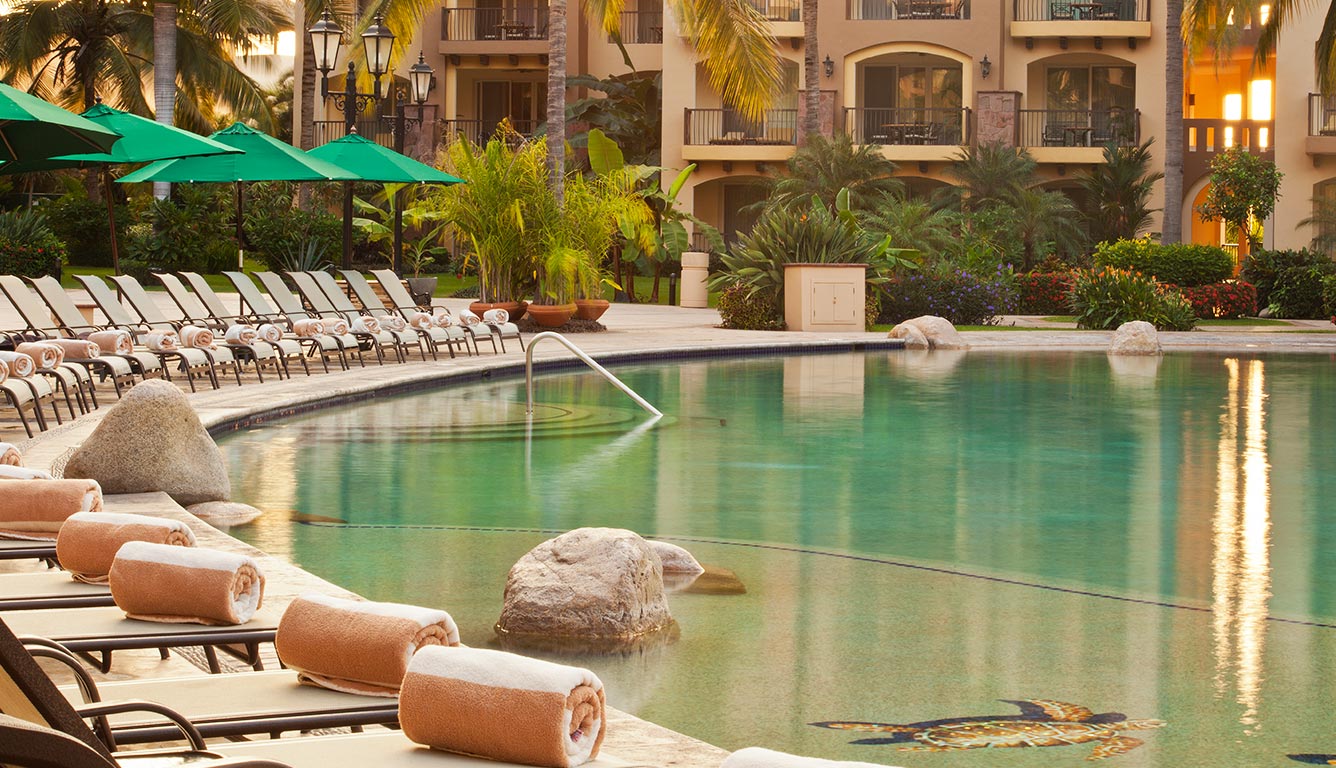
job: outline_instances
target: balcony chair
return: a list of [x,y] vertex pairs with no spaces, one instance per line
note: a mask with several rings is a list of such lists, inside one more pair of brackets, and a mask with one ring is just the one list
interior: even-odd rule
[[1061,0],[1056,0],[1050,3],[1050,20],[1073,20],[1075,17],[1074,11],[1071,6],[1069,1]]

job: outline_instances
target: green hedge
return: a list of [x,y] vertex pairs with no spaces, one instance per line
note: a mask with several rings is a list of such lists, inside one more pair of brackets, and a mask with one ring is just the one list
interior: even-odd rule
[[717,308],[722,318],[724,328],[748,330],[784,330],[785,325],[782,317],[777,314],[773,297],[762,292],[749,295],[750,290],[747,286],[735,284],[725,288],[719,296]]
[[1233,276],[1234,264],[1232,257],[1220,247],[1194,244],[1162,245],[1144,238],[1101,243],[1094,254],[1096,267],[1105,266],[1140,272],[1161,282],[1182,286],[1199,286],[1223,282]]
[[1292,249],[1288,250],[1258,250],[1249,254],[1242,265],[1240,277],[1256,287],[1258,306],[1270,308],[1273,314],[1283,317],[1323,317],[1319,299],[1314,299],[1314,292],[1320,293],[1321,288],[1313,285],[1314,281],[1320,282],[1322,276],[1331,273],[1333,262],[1325,253],[1309,249]]

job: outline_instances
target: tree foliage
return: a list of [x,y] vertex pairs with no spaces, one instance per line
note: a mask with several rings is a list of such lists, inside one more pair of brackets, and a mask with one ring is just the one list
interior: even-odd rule
[[1250,217],[1262,220],[1270,216],[1274,209],[1283,175],[1272,162],[1236,146],[1217,155],[1211,162],[1210,185],[1204,202],[1197,210],[1205,219],[1219,219],[1239,227],[1252,241],[1254,237],[1247,224]]
[[891,177],[898,168],[895,163],[885,158],[876,145],[855,145],[848,134],[841,132],[830,138],[811,135],[787,162],[786,173],[773,181],[770,187],[767,206],[784,208],[805,206],[814,196],[828,206],[833,206],[840,191],[847,190],[850,208],[856,211],[869,209],[885,195],[903,193],[903,182]]
[[1163,178],[1165,174],[1150,170],[1152,138],[1138,146],[1105,146],[1103,162],[1078,176],[1078,183],[1087,194],[1082,209],[1086,230],[1092,243],[1111,242],[1135,238],[1149,228],[1154,210],[1148,206],[1155,184]]

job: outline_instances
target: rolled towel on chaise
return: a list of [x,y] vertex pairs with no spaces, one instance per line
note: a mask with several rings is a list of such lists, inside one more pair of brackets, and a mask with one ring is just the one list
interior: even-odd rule
[[56,553],[62,568],[70,572],[74,580],[89,583],[105,583],[108,579],[108,574],[118,550],[125,542],[140,541],[183,547],[194,547],[196,542],[194,532],[183,522],[172,519],[133,514],[98,512],[72,514],[60,528],[57,538]]
[[109,330],[107,331],[98,331],[88,334],[87,340],[97,344],[103,352],[107,354],[128,355],[133,353],[134,346],[132,337],[129,332],[121,330]]
[[113,600],[129,618],[168,623],[195,623],[209,625],[236,625],[248,622],[262,603],[264,578],[256,561],[243,555],[208,549],[132,541],[124,544],[117,551],[109,572],[109,583]]
[[0,481],[9,480],[50,480],[54,478],[51,474],[45,471],[26,467],[4,464],[0,464]]
[[300,319],[293,322],[293,332],[300,337],[309,337],[323,334],[325,331],[325,325],[321,319],[307,318],[309,319]]
[[394,315],[388,315],[377,318],[382,328],[397,333],[404,332],[408,327],[408,323],[404,318]]
[[54,369],[60,366],[64,359],[65,353],[60,346],[43,342],[25,342],[17,345],[15,351],[21,354],[25,354],[33,358],[40,369]]
[[282,341],[284,333],[277,325],[271,324],[260,324],[256,330],[259,338],[264,341],[271,344],[277,344]]
[[32,357],[26,354],[12,351],[0,351],[0,361],[6,365],[9,375],[21,378],[26,378],[35,374],[37,369],[37,363]]
[[97,343],[84,339],[52,339],[42,342],[60,347],[63,351],[65,359],[74,360],[88,360],[97,358],[101,355],[102,349]]
[[448,310],[442,309],[432,316],[433,323],[437,326],[443,328],[447,328],[458,324],[457,318],[451,314]]
[[418,330],[425,330],[436,324],[432,315],[422,312],[415,312],[410,317],[408,322],[411,327]]
[[22,465],[22,458],[21,453],[15,445],[5,442],[0,442],[0,465],[5,465],[18,467]]
[[253,344],[259,339],[259,334],[256,329],[248,325],[239,324],[230,326],[226,329],[224,336],[225,341],[229,344],[237,344],[248,345]]
[[6,481],[0,491],[4,502],[0,504],[0,535],[12,538],[54,541],[61,526],[74,513],[102,510],[102,493],[99,483],[90,479],[17,479]]
[[215,334],[209,329],[198,326],[186,325],[181,328],[179,336],[180,342],[185,348],[210,349],[215,346]]
[[465,326],[473,326],[477,325],[481,322],[481,318],[475,313],[470,310],[466,309],[459,312],[459,323]]
[[733,753],[723,761],[720,768],[890,768],[884,765],[859,762],[839,761],[793,755],[757,747],[749,747]]
[[597,757],[606,729],[605,702],[602,682],[590,671],[499,651],[461,647],[425,648],[412,658],[400,694],[399,717],[404,735],[412,741],[437,749],[486,757],[494,760],[557,768],[572,768]]
[[379,322],[376,318],[369,316],[360,316],[352,321],[351,330],[355,333],[362,333],[377,334],[381,332],[381,326]]
[[298,671],[300,682],[341,691],[369,695],[394,696],[398,691],[412,656],[426,646],[459,645],[458,630],[452,617],[444,611],[402,604],[350,600],[309,592],[292,601],[280,621],[274,645],[283,664]]
[[502,325],[509,322],[509,315],[507,310],[498,308],[486,310],[482,316],[482,321],[490,325]]
[[176,334],[172,332],[155,332],[144,335],[144,344],[148,349],[161,352],[176,351],[180,345],[180,341]]
[[10,369],[8,363],[3,360],[0,360],[0,384],[10,377]]
[[325,332],[331,335],[338,336],[342,336],[347,335],[350,331],[350,327],[348,322],[341,318],[323,318],[322,321],[324,325]]

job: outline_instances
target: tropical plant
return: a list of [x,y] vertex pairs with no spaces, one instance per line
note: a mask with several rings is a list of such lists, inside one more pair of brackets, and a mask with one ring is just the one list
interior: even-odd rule
[[412,250],[418,266],[414,271],[415,278],[422,267],[434,261],[434,257],[449,252],[439,242],[448,226],[444,213],[434,207],[420,195],[420,186],[400,183],[384,184],[369,200],[354,196],[354,208],[361,215],[354,217],[353,224],[370,242],[385,254],[393,250],[395,213],[402,205],[403,243],[406,252]]
[[1078,328],[1111,329],[1130,321],[1139,320],[1148,322],[1161,330],[1191,330],[1195,325],[1195,311],[1179,291],[1139,272],[1111,267],[1074,271],[1069,303],[1076,313]]
[[1076,251],[1083,247],[1086,235],[1080,225],[1077,211],[1070,198],[1061,192],[1044,190],[1032,187],[1019,191],[1012,203],[1014,213],[1015,230],[1020,238],[1022,246],[1019,268],[1028,270],[1050,254],[1050,248],[1059,251]]
[[51,229],[44,214],[36,209],[26,208],[12,211],[0,212],[0,273],[34,277],[50,274],[58,274],[66,255],[65,245]]
[[942,189],[946,202],[958,202],[964,210],[970,210],[1000,203],[1013,206],[1023,190],[1035,185],[1038,181],[1036,162],[1026,149],[1009,147],[999,143],[990,143],[963,150],[947,169],[947,174],[956,180],[958,185]]
[[647,72],[633,71],[629,73],[600,78],[585,74],[567,78],[567,87],[584,89],[604,94],[600,96],[588,96],[570,103],[567,108],[567,121],[589,125],[591,132],[571,138],[571,147],[587,146],[587,137],[598,129],[619,147],[629,163],[639,165],[659,165],[662,131],[662,73],[658,71]]
[[876,145],[855,145],[848,134],[841,132],[830,138],[812,134],[787,162],[785,174],[770,183],[766,207],[805,207],[813,196],[832,206],[840,190],[847,190],[850,207],[855,210],[867,210],[888,194],[901,194],[904,190],[903,182],[891,177],[897,169],[896,164],[884,157]]
[[889,194],[883,196],[867,210],[860,213],[862,225],[869,231],[883,234],[899,247],[917,251],[927,261],[957,253],[960,245],[959,230],[961,222],[959,214],[949,210],[935,209],[925,201],[904,198]]
[[342,241],[342,225],[339,217],[326,212],[325,206],[317,205],[308,211],[294,206],[295,184],[284,182],[268,182],[249,185],[247,191],[248,204],[244,214],[244,230],[246,237],[248,252],[271,268],[281,269],[284,263],[290,261],[290,255],[305,249],[308,243],[317,241],[327,248],[334,248]]
[[619,236],[631,235],[628,240],[638,248],[646,249],[654,246],[653,214],[639,191],[639,175],[630,167],[590,177],[572,173],[566,181],[564,198],[559,205],[551,194],[543,201],[547,215],[539,214],[538,226],[530,225],[540,239],[539,247],[542,255],[538,303],[566,304],[576,298],[596,298],[607,279],[601,267],[603,259]]
[[1276,167],[1274,162],[1253,154],[1239,145],[1216,155],[1211,162],[1210,184],[1205,200],[1197,210],[1205,219],[1219,219],[1236,226],[1248,237],[1250,245],[1256,247],[1259,241],[1248,223],[1250,219],[1265,220],[1274,209],[1283,175]]
[[1233,258],[1220,247],[1198,244],[1183,244],[1163,245],[1146,238],[1100,243],[1096,248],[1094,259],[1097,266],[1108,266],[1141,272],[1163,282],[1179,286],[1201,286],[1225,281],[1233,275]]
[[126,239],[126,258],[123,262],[124,271],[141,277],[150,269],[215,273],[236,264],[238,246],[234,239],[234,222],[230,219],[229,191],[207,184],[177,184],[171,198],[149,200],[136,224],[130,227]]
[[1310,249],[1278,250],[1257,249],[1249,253],[1241,265],[1240,278],[1256,286],[1258,303],[1261,307],[1270,307],[1273,303],[1273,292],[1282,287],[1285,281],[1285,275],[1293,270],[1305,270],[1311,267],[1321,267],[1332,263],[1330,258],[1322,252]]
[[1255,287],[1243,281],[1231,280],[1207,285],[1195,286],[1180,286],[1179,290],[1192,306],[1198,318],[1237,318],[1255,315],[1257,311],[1257,293]]
[[1035,271],[1016,275],[1017,297],[1017,311],[1022,314],[1033,315],[1049,315],[1064,314],[1070,310],[1068,302],[1072,281],[1072,275],[1070,269],[1060,271]]
[[803,117],[801,128],[804,143],[821,135],[821,103],[820,64],[818,24],[819,0],[802,0],[803,46]]
[[277,261],[276,266],[283,271],[298,272],[327,271],[334,266],[328,258],[333,249],[330,244],[317,238],[306,240],[289,244]]
[[720,293],[717,304],[717,308],[720,314],[723,328],[746,330],[783,330],[785,325],[782,315],[771,297],[752,293],[745,285],[735,284],[727,287]]
[[[43,204],[42,209],[46,215],[51,229],[67,246],[76,263],[82,266],[112,266],[111,240],[106,203],[90,199],[84,187],[73,176],[62,176],[61,181],[65,184],[66,192],[58,198]],[[118,204],[113,207],[119,239],[123,239],[124,227],[128,226],[129,213],[126,205]]]
[[1150,170],[1152,138],[1137,146],[1107,146],[1103,149],[1105,161],[1078,175],[1078,183],[1086,194],[1082,212],[1089,241],[1095,243],[1136,238],[1149,228],[1154,210],[1148,205],[1156,183],[1164,179],[1164,173]]

